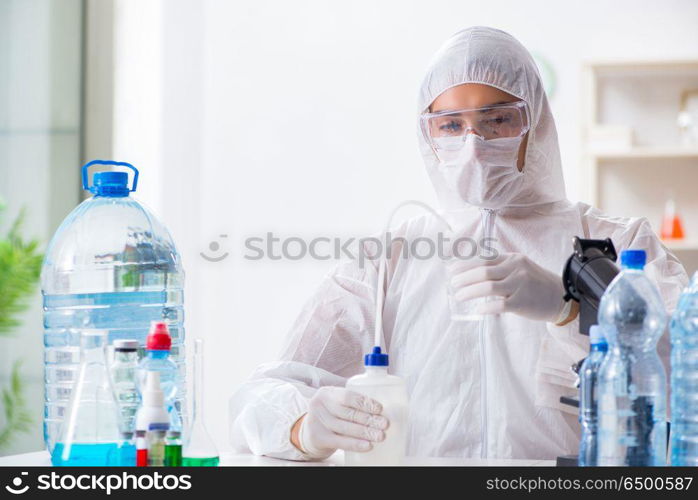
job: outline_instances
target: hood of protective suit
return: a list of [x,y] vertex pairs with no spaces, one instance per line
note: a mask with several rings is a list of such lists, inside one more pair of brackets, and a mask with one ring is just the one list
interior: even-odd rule
[[[566,199],[558,142],[555,124],[537,67],[532,57],[525,47],[512,36],[500,30],[486,27],[473,27],[456,32],[437,52],[428,67],[420,89],[418,104],[420,114],[426,112],[436,97],[451,87],[467,83],[476,83],[490,85],[521,99],[527,104],[531,123],[522,177],[523,181],[516,184],[516,192],[510,194],[504,206],[528,206],[559,201]],[[443,210],[450,211],[465,208],[469,205],[462,198],[439,166],[439,160],[419,129],[420,149],[429,175]],[[477,176],[473,173],[474,183]]]

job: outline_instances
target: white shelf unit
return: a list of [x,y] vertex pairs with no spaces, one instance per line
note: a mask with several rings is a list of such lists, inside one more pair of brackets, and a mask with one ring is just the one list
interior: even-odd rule
[[[582,155],[581,184],[585,199],[611,216],[647,216],[655,231],[659,232],[665,202],[669,196],[673,196],[684,225],[686,240],[663,242],[682,262],[690,274],[698,269],[698,146],[687,147],[681,146],[677,121],[682,90],[698,88],[698,60],[685,61],[598,61],[584,64],[582,74]],[[602,150],[591,142],[592,132],[598,126],[629,127],[632,132],[632,142],[611,149],[607,143]]]

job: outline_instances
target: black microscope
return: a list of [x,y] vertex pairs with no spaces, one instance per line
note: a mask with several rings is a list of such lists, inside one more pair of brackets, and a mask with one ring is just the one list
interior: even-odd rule
[[[616,264],[617,254],[611,239],[598,240],[575,237],[573,241],[574,252],[566,262],[563,273],[563,285],[566,291],[565,300],[573,300],[579,303],[579,334],[589,335],[590,326],[598,323],[597,319],[600,300],[606,289],[619,272],[619,268]],[[557,457],[557,466],[577,466],[577,455]],[[559,402],[579,409],[579,399],[562,396]],[[570,368],[578,374],[584,358]]]

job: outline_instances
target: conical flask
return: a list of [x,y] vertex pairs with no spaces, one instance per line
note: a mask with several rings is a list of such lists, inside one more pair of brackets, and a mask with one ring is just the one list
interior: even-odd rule
[[193,391],[194,399],[192,420],[183,450],[182,466],[217,466],[219,463],[219,456],[218,451],[205,426],[204,420],[203,401],[203,389],[204,385],[203,380],[203,340],[199,338],[195,340],[194,361],[194,376]]
[[119,425],[120,417],[119,409],[114,393],[106,361],[107,336],[105,331],[95,330],[81,331],[80,346],[80,363],[78,375],[72,390],[68,412],[62,426],[58,441],[52,453],[52,464],[64,466],[119,466],[119,447],[121,438]]
[[679,240],[684,238],[684,232],[682,220],[676,209],[676,204],[673,198],[669,197],[667,200],[665,206],[660,233],[661,238],[665,240]]

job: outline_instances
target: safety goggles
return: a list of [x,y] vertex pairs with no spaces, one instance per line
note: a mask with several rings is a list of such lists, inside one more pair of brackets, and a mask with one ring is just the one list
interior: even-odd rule
[[524,101],[513,102],[473,109],[451,110],[432,113],[424,113],[421,117],[421,127],[425,138],[435,150],[457,150],[461,148],[468,134],[473,133],[485,140],[504,138],[521,137],[530,129],[530,123],[527,106]]

